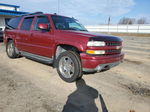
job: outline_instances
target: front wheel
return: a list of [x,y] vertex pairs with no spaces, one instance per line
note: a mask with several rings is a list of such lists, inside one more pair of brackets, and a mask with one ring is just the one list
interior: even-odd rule
[[62,79],[67,82],[71,82],[75,81],[80,78],[82,77],[82,69],[80,60],[78,54],[74,53],[76,52],[70,51],[66,51],[62,53],[58,56],[56,64],[57,70],[58,73],[61,78]]

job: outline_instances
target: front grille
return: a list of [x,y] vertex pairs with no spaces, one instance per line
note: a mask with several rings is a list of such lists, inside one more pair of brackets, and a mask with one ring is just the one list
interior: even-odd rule
[[117,54],[121,53],[121,49],[112,49],[108,50],[105,50],[105,54]]
[[121,46],[121,42],[106,42],[106,46]]
[[116,46],[116,49],[111,49],[105,50],[105,54],[107,55],[120,54],[121,52],[121,48],[119,49],[117,49],[117,46],[122,46],[122,42],[106,42],[106,46],[111,46],[109,47],[114,46],[112,47]]

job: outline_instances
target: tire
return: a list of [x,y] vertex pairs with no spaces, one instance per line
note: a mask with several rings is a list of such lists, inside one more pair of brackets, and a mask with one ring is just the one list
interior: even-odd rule
[[16,58],[20,56],[16,53],[16,52],[13,40],[11,40],[7,43],[6,48],[6,52],[8,57],[11,58]]
[[81,78],[82,76],[82,71],[81,62],[79,57],[78,54],[72,51],[66,51],[62,53],[58,56],[58,57],[56,61],[56,65],[57,71],[61,79],[67,82],[73,82]]

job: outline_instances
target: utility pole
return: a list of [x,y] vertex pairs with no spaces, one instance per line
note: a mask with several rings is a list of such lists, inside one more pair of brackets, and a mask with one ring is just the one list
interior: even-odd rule
[[60,0],[58,0],[58,10],[57,8],[58,12],[57,12],[59,15],[60,11]]
[[110,25],[111,19],[111,17],[109,15],[108,21],[108,25]]
[[108,34],[109,32],[109,24],[110,26],[111,17],[109,15],[108,22]]

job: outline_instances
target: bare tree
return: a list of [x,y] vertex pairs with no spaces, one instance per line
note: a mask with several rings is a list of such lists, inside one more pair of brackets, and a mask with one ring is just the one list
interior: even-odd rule
[[133,18],[129,18],[123,17],[125,18],[120,19],[119,24],[134,24],[135,23],[135,19]]
[[137,20],[137,24],[148,24],[147,19],[143,17]]

